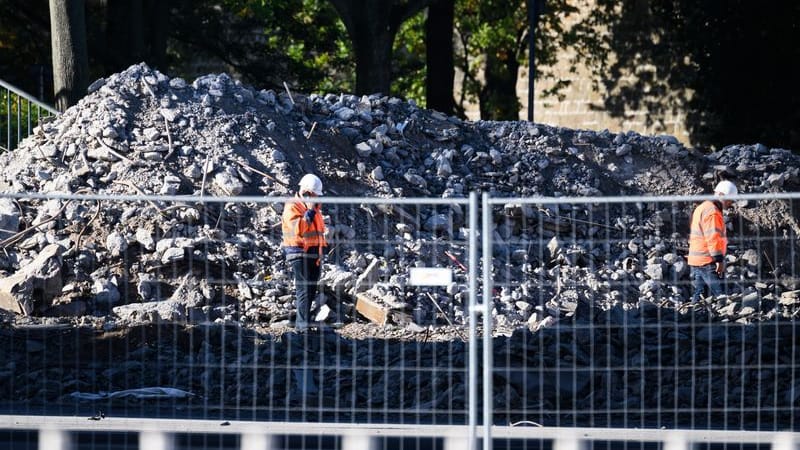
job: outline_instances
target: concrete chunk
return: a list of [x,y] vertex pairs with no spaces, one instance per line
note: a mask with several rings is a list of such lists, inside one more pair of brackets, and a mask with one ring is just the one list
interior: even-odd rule
[[64,249],[59,244],[50,244],[43,249],[33,261],[12,275],[0,280],[0,308],[10,311],[17,314],[31,315],[35,309],[49,306],[53,298],[61,293],[62,285],[61,267],[62,263],[61,255]]
[[379,273],[379,264],[380,262],[378,258],[372,260],[372,261],[362,274],[358,278],[356,282],[355,287],[356,292],[363,292],[370,289],[378,281]]
[[5,198],[0,198],[0,240],[5,239],[15,234],[19,225],[19,212],[16,206],[11,199]]

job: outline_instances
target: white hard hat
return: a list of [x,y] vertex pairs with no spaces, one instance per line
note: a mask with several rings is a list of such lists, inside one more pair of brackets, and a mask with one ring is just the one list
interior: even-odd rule
[[305,174],[299,182],[300,192],[312,192],[317,195],[322,195],[323,191],[323,187],[322,182],[319,177],[313,174]]
[[738,190],[735,184],[727,180],[723,180],[717,184],[714,190],[715,194],[728,196],[733,195],[738,195]]

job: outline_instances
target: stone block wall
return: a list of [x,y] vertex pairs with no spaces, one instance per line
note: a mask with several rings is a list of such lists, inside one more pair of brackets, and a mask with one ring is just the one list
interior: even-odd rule
[[[666,134],[674,136],[688,147],[692,145],[685,122],[685,115],[683,111],[671,114],[663,118],[663,123],[647,124],[647,110],[627,110],[624,117],[613,117],[605,107],[603,101],[605,93],[592,90],[593,77],[588,67],[578,67],[575,73],[571,73],[567,55],[565,54],[558,65],[554,68],[555,72],[561,79],[571,81],[570,86],[561,91],[565,96],[563,100],[553,97],[545,97],[544,92],[552,86],[552,82],[537,81],[535,87],[534,122],[579,129],[600,130],[607,129],[613,132],[621,132],[634,131],[644,135],[657,135]],[[528,71],[526,66],[520,69],[517,86],[517,94],[521,105],[519,120],[527,120],[528,110]],[[475,103],[465,105],[467,117],[472,120],[480,119],[479,106]],[[456,74],[456,81],[460,80],[460,74]]]

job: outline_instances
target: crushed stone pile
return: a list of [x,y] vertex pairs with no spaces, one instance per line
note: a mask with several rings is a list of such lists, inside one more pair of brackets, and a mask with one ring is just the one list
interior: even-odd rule
[[[331,196],[464,198],[473,190],[497,197],[674,195],[707,193],[719,178],[733,178],[742,193],[797,191],[800,186],[800,161],[791,151],[756,145],[731,145],[708,155],[685,147],[672,137],[566,129],[525,122],[466,122],[389,96],[320,95],[252,89],[224,74],[203,76],[190,83],[139,64],[91,84],[89,95],[60,116],[47,120],[14,151],[0,155],[0,191],[10,193],[55,193],[124,195],[289,196],[303,173],[318,173]],[[108,328],[161,321],[191,323],[218,321],[249,326],[284,327],[293,312],[291,281],[280,251],[280,204],[77,201],[2,198],[0,206],[0,308],[15,313],[15,322],[74,320]],[[681,305],[689,296],[685,244],[692,204],[627,204],[525,205],[510,203],[496,208],[493,235],[498,288],[493,313],[501,333],[528,326],[532,331],[581,313],[584,302],[601,308]],[[381,205],[326,206],[329,239],[335,249],[324,265],[324,284],[330,301],[321,318],[352,324],[355,337],[369,327],[353,308],[359,293],[386,300],[398,311],[388,322],[400,338],[429,328],[442,330],[442,338],[454,338],[465,320],[466,276],[452,261],[466,262],[467,212],[456,206],[385,207]],[[797,205],[785,200],[741,202],[732,216],[728,262],[729,297],[705,306],[720,320],[748,321],[794,316],[800,308],[800,287],[796,276],[798,220]],[[422,264],[457,268],[454,282],[443,291],[408,286],[408,268]],[[743,236],[780,237],[752,241]]]

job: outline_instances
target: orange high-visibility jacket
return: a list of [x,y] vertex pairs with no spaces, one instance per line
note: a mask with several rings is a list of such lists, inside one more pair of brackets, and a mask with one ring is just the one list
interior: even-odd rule
[[692,266],[702,266],[722,261],[727,249],[727,239],[725,226],[721,209],[713,201],[704,201],[694,211],[690,228],[688,264]]
[[311,248],[317,247],[321,248],[327,246],[324,236],[324,223],[319,205],[316,206],[316,213],[314,219],[310,224],[305,221],[303,217],[305,213],[308,209],[298,196],[298,201],[287,202],[284,207],[282,218],[283,247],[301,247],[305,253]]

